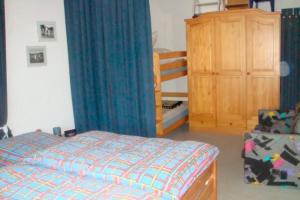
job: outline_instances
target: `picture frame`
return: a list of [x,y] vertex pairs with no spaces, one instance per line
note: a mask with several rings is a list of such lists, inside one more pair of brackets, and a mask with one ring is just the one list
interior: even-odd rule
[[45,21],[40,21],[38,22],[37,23],[38,37],[40,42],[47,41],[56,41],[57,37],[56,32],[56,24],[55,22]]
[[27,58],[27,63],[28,67],[42,66],[46,66],[47,65],[47,61],[46,46],[27,46],[26,50]]

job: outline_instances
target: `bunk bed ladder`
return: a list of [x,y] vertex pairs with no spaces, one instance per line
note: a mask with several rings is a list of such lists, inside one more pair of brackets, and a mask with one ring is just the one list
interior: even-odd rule
[[[156,130],[157,136],[163,136],[182,125],[188,120],[187,116],[179,120],[175,123],[164,129],[163,108],[163,102],[162,97],[187,97],[187,93],[177,92],[162,92],[162,88],[161,84],[166,81],[171,80],[182,77],[187,76],[187,69],[177,71],[167,74],[161,73],[170,70],[175,70],[184,66],[187,67],[186,55],[186,51],[178,51],[174,52],[162,53],[153,52],[153,65],[154,77],[155,99],[156,123]],[[166,63],[161,64],[161,60],[166,60],[173,59],[177,59]]]
[[155,52],[153,53],[154,69],[154,79],[155,97],[155,102],[156,120],[156,131],[157,135],[163,135],[163,113],[162,106],[161,87],[161,83],[160,64],[160,58],[159,53]]
[[216,0],[212,2],[201,2],[201,0],[195,0],[194,3],[194,16],[192,17],[196,17],[200,15],[201,13],[201,8],[204,7],[210,6],[214,6],[216,5],[219,12],[221,9],[222,3],[224,6],[224,0]]

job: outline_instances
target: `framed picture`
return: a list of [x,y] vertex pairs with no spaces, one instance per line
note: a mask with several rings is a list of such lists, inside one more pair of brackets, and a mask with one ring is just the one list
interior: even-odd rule
[[56,35],[56,23],[54,22],[37,22],[38,33],[39,41],[55,41],[57,36]]
[[32,67],[37,66],[45,66],[47,65],[47,61],[46,48],[45,46],[28,46],[26,50],[27,56],[27,60],[28,66]]

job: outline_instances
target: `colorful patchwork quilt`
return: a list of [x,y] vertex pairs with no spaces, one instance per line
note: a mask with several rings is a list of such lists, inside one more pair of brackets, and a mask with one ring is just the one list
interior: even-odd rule
[[259,184],[261,183],[269,185],[280,186],[290,186],[300,188],[300,135],[293,135],[273,134],[261,132],[257,131],[252,133],[245,133],[244,154],[245,182],[248,183]]
[[142,190],[97,179],[78,176],[73,174],[66,173],[41,167],[27,165],[21,164],[4,167],[0,169],[0,200],[26,200],[41,199],[46,200],[61,199],[65,200],[69,199],[76,200],[118,200],[122,199],[127,200],[145,200],[160,199],[155,193],[146,190]]
[[120,184],[153,192],[162,198],[169,199],[179,199],[187,190],[192,185],[194,181],[215,159],[219,152],[217,148],[211,145],[203,143],[190,141],[178,142],[166,139],[152,138],[146,138],[121,135],[105,132],[94,131],[71,138],[62,143],[45,150],[38,152],[33,156],[24,160],[29,164],[76,175],[82,177],[94,178],[111,183]]
[[43,150],[50,147],[60,143],[64,141],[65,139],[66,138],[55,136],[50,134],[39,132],[33,132],[10,138],[0,141],[0,167],[1,167],[12,164],[22,161],[24,157],[28,157],[41,150]]

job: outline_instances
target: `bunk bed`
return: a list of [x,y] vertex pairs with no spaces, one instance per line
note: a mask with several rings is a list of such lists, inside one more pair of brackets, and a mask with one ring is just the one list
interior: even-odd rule
[[169,133],[175,129],[181,126],[188,121],[188,105],[186,101],[165,101],[164,98],[187,98],[189,94],[182,92],[162,92],[162,83],[166,81],[173,80],[182,77],[187,76],[187,70],[186,51],[177,51],[175,52],[166,52],[162,53],[156,52],[153,53],[154,73],[155,100],[156,110],[156,128],[157,136],[163,136]]

